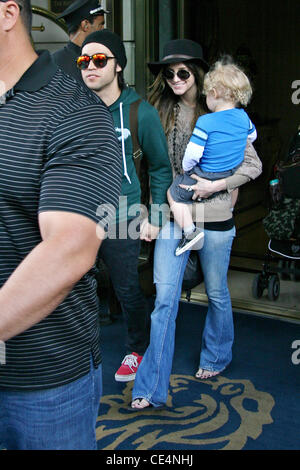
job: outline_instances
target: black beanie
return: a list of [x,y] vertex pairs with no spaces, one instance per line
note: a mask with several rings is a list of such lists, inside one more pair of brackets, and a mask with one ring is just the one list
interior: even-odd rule
[[83,41],[82,48],[89,43],[99,43],[107,47],[117,59],[117,62],[124,71],[127,63],[127,59],[124,45],[120,37],[116,34],[107,29],[104,29],[99,31],[94,32],[87,36],[87,38]]

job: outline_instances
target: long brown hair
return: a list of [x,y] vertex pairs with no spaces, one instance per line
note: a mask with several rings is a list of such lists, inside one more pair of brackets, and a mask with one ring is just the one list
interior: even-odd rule
[[[176,96],[166,82],[165,78],[163,76],[163,67],[162,67],[156,78],[150,87],[150,91],[148,97],[148,101],[157,109],[166,135],[171,131],[174,125],[174,112],[175,106],[181,98]],[[194,128],[197,120],[199,116],[207,113],[207,109],[202,92],[203,88],[204,75],[205,73],[201,67],[196,62],[185,62],[185,64],[190,70],[193,73],[197,87],[196,104],[194,114],[194,118],[191,124],[191,132]]]

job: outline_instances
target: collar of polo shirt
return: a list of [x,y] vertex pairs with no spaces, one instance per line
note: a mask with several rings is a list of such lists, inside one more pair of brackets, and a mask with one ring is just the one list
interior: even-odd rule
[[28,68],[21,78],[14,87],[14,91],[27,91],[32,92],[36,91],[40,89],[44,86],[48,84],[56,72],[58,67],[53,61],[49,52],[45,50],[46,51],[37,51],[38,57],[34,63]]

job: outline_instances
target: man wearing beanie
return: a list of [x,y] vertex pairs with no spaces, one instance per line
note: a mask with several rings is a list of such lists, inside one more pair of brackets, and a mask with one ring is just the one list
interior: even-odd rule
[[[157,236],[162,221],[158,210],[152,209],[148,217],[142,221],[140,230],[136,215],[129,212],[141,202],[141,188],[133,157],[133,142],[130,130],[130,111],[132,103],[140,100],[137,117],[138,123],[137,132],[143,156],[147,160],[152,202],[159,205],[166,203],[166,194],[172,179],[165,135],[157,111],[148,103],[140,98],[136,92],[124,84],[123,73],[127,60],[124,45],[119,36],[108,30],[91,33],[84,41],[82,47],[82,55],[78,59],[77,64],[81,71],[84,83],[99,96],[108,107],[112,115],[116,131],[122,147],[123,161],[123,173],[120,201],[116,217],[116,225],[101,246],[99,254],[108,268],[115,292],[121,306],[127,330],[126,355],[115,375],[117,381],[127,381],[134,380],[136,372],[149,341],[149,313],[147,303],[140,286],[138,271],[138,261],[140,250],[140,239],[150,241]],[[136,227],[135,236],[130,236],[131,232],[130,227]]]
[[81,76],[80,72],[76,66],[76,60],[80,53],[83,40],[91,33],[103,29],[105,23],[104,14],[110,13],[103,9],[98,0],[76,0],[57,17],[65,20],[68,29],[69,39],[70,39],[66,46],[52,54],[54,60],[61,69],[66,73],[81,81]]

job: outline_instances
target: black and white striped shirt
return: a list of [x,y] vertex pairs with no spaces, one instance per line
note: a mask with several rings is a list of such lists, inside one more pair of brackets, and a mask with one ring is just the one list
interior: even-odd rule
[[[46,211],[68,211],[87,216],[97,223],[99,219],[96,213],[100,204],[109,204],[117,208],[121,185],[122,167],[120,148],[114,129],[110,112],[94,93],[87,91],[73,79],[64,74],[53,62],[48,52],[44,51],[22,77],[0,108],[0,288],[24,258],[41,240],[38,222],[38,213]],[[19,390],[31,390],[48,388],[65,384],[89,372],[91,353],[96,366],[101,362],[99,346],[98,303],[93,268],[76,285],[59,307],[46,318],[23,333],[6,342],[6,365],[0,365],[0,388]]]

